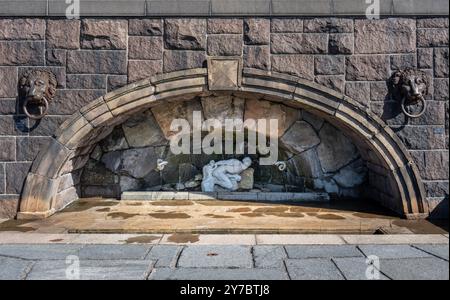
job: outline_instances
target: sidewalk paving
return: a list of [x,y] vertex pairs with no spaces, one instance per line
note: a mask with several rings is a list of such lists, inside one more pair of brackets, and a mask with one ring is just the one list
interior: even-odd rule
[[[158,239],[145,243],[145,236],[101,235],[58,235],[52,235],[53,242],[44,242],[44,238],[33,233],[34,241],[27,233],[0,233],[0,279],[123,279],[158,280],[162,279],[185,280],[201,279],[214,280],[276,280],[301,279],[320,280],[324,279],[351,280],[367,280],[366,273],[380,275],[375,277],[382,280],[395,279],[430,279],[449,280],[449,250],[448,235],[371,236],[307,235],[239,235],[201,236],[191,242],[188,235],[183,243],[167,242],[170,236],[160,235]],[[367,265],[367,257],[379,259],[372,265]]]

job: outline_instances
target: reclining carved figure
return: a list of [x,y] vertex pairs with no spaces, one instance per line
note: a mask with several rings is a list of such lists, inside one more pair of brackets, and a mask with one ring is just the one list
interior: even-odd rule
[[250,167],[252,163],[252,159],[248,158],[244,158],[242,162],[236,159],[233,159],[216,162],[212,161],[207,165],[203,169],[202,192],[215,192],[215,186],[217,185],[230,191],[237,191],[239,187],[239,183],[242,179],[240,175],[242,172]]

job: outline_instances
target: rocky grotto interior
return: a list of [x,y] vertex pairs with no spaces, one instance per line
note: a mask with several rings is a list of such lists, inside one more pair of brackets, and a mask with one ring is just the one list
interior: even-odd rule
[[[307,111],[264,100],[238,98],[232,95],[217,95],[196,98],[188,102],[164,104],[133,115],[122,124],[116,126],[112,133],[98,144],[93,150],[85,167],[79,171],[81,196],[86,197],[98,196],[119,198],[124,191],[201,191],[202,168],[212,160],[216,161],[234,158],[243,159],[248,152],[239,155],[233,154],[172,154],[169,138],[175,133],[169,129],[172,120],[183,117],[189,119],[193,111],[201,111],[204,119],[216,119],[220,121],[231,118],[244,121],[248,119],[266,119],[269,114],[279,120],[278,136],[279,140],[278,161],[286,163],[286,169],[275,165],[259,165],[260,153],[249,155],[253,161],[252,166],[241,174],[242,180],[239,185],[239,191],[266,192],[326,192],[337,198],[357,198],[363,196],[361,187],[368,179],[367,168],[356,147],[344,133],[323,119]],[[157,160],[167,161],[167,165],[162,171],[157,170]]]

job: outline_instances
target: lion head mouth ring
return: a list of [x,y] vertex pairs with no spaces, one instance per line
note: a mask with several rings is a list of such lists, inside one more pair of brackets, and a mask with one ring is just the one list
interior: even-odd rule
[[[50,102],[56,94],[57,80],[54,74],[45,70],[31,70],[23,75],[19,83],[19,89],[22,99],[24,100],[22,106],[23,111],[28,118],[36,120],[42,119],[48,112]],[[29,109],[32,107],[39,112],[37,113],[31,113]]]
[[[397,98],[401,99],[401,109],[405,115],[411,118],[417,118],[421,116],[425,113],[427,106],[425,96],[428,92],[429,83],[425,72],[409,68],[401,71],[396,71],[391,78],[391,87],[397,96]],[[409,112],[407,108],[413,105],[418,105],[421,107],[419,111],[414,113]]]

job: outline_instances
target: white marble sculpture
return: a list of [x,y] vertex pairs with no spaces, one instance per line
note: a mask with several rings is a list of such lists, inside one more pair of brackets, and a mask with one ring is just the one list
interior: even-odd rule
[[240,175],[242,172],[250,167],[252,163],[252,161],[249,157],[245,157],[242,161],[235,159],[226,160],[217,162],[211,161],[208,165],[204,166],[203,171],[202,192],[216,192],[216,185],[221,187],[229,191],[237,191],[239,187],[239,183],[242,179]]

